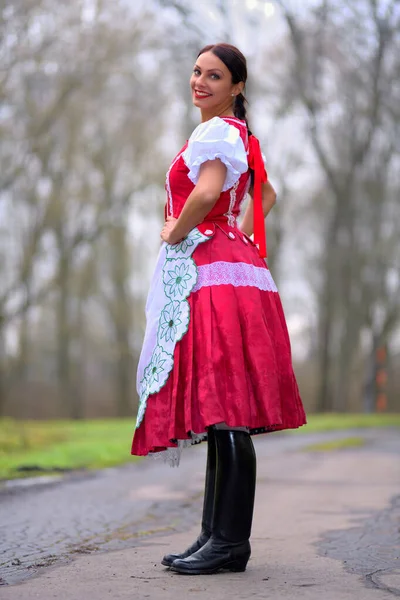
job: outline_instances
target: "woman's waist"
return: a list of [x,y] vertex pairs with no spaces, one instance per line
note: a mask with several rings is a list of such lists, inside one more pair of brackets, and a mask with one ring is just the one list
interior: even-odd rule
[[205,217],[203,222],[227,223],[236,223],[237,215],[238,217],[239,213],[235,214],[228,213],[230,214],[224,213],[226,214],[208,215]]
[[217,215],[215,216],[207,216],[197,227],[200,231],[204,233],[205,231],[211,233],[211,229],[214,234],[216,229],[216,228],[221,230],[228,234],[233,231],[238,229],[238,225],[236,217],[232,215]]
[[212,238],[216,235],[218,231],[223,233],[225,237],[230,239],[231,241],[240,239],[246,246],[255,246],[254,241],[246,234],[241,230],[235,217],[232,223],[226,216],[222,216],[215,218],[207,218],[196,227],[203,234]]
[[[240,211],[239,207],[234,207],[233,209],[228,206],[220,206],[218,207],[214,207],[212,211],[205,216],[202,222],[227,223],[233,225],[235,224],[236,220],[240,215]],[[174,206],[174,208],[172,216],[178,219],[181,213],[184,208],[184,204],[181,206]],[[167,213],[167,204],[165,209]]]

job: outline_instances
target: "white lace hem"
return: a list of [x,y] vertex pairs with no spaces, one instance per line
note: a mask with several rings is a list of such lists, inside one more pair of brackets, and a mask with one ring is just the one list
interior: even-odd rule
[[165,450],[160,452],[150,453],[149,456],[150,457],[157,460],[161,459],[164,463],[168,464],[172,467],[177,467],[179,466],[182,453],[183,449],[187,448],[191,446],[199,443],[207,439],[207,433],[194,434],[192,431],[190,439],[180,440],[177,441],[177,447],[172,448],[168,448]]

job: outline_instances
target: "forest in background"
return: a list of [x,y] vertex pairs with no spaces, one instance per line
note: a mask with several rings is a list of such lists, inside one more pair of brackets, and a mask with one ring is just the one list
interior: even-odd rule
[[312,2],[215,0],[196,3],[185,0],[122,1],[78,0],[60,4],[53,0],[2,0],[0,16],[0,415],[27,418],[66,418],[134,416],[136,404],[135,371],[144,330],[144,302],[162,225],[165,175],[170,161],[200,119],[191,105],[188,82],[197,51],[208,42],[227,41],[238,45],[248,57],[250,75],[247,92],[252,128],[262,142],[271,179],[278,191],[278,202],[267,220],[269,265],[280,290],[288,321],[298,378],[305,405],[309,411],[400,411],[400,3],[395,0],[316,0]]

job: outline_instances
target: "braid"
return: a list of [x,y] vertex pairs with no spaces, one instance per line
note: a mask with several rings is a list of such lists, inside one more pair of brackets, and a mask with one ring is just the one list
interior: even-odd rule
[[248,122],[247,117],[247,111],[245,105],[247,102],[245,96],[241,93],[235,97],[234,108],[234,115],[238,118],[245,121],[247,126],[249,136],[253,133],[250,131]]
[[[252,134],[253,135],[249,127],[247,116],[247,111],[245,105],[248,102],[244,95],[241,93],[235,97],[234,107],[234,113],[236,117],[245,121],[247,126],[248,134],[249,138]],[[250,168],[251,182],[250,186],[253,187],[254,185],[254,170]]]

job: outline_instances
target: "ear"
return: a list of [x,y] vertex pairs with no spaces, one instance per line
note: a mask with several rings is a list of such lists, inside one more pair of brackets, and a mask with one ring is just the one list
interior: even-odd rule
[[240,94],[243,93],[243,92],[245,85],[243,81],[236,84],[233,87],[232,92],[235,96]]

